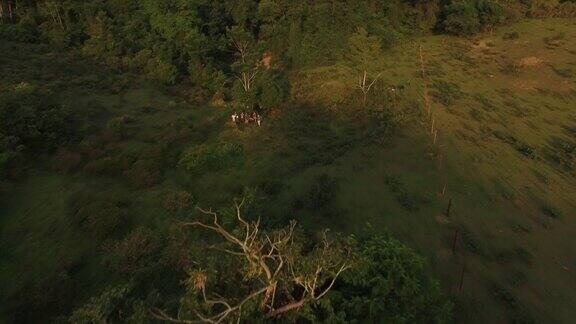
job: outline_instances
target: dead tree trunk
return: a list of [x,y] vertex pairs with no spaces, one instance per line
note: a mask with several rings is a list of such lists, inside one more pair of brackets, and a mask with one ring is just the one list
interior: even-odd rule
[[8,0],[8,18],[10,23],[14,22],[15,14],[15,10],[14,5],[12,0]]
[[427,113],[430,114],[430,101],[428,87],[428,79],[426,74],[425,63],[422,46],[420,46],[420,54],[421,72],[424,88],[423,94],[425,106]]
[[[241,82],[245,92],[249,92],[251,90],[253,82],[257,75],[258,71],[258,67],[257,65],[249,71],[245,71],[241,72],[238,78]],[[240,42],[242,41],[237,41],[233,39],[232,41],[241,59],[242,65],[248,65],[249,63],[247,58],[249,54],[250,46],[249,41]]]
[[381,75],[381,73],[379,73],[370,83],[368,79],[368,74],[366,70],[364,70],[362,76],[360,76],[359,80],[358,87],[361,91],[363,95],[363,104],[366,104],[367,98],[370,91],[376,82],[377,82]]

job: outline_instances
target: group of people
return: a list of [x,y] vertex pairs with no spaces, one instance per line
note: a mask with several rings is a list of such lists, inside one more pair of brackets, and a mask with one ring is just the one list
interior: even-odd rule
[[246,124],[255,123],[260,127],[262,123],[262,119],[260,114],[256,112],[250,113],[246,113],[242,112],[239,114],[235,112],[231,115],[232,122],[235,124],[239,124],[242,123]]

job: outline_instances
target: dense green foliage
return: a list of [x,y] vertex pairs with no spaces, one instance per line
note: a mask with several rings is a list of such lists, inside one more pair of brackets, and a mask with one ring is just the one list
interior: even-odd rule
[[[304,1],[268,0],[218,1],[190,0],[130,1],[100,1],[89,4],[70,1],[53,1],[21,3],[18,14],[20,25],[2,27],[2,33],[16,40],[44,40],[63,45],[79,46],[86,53],[118,67],[139,70],[153,79],[170,85],[185,78],[198,87],[213,94],[222,90],[222,73],[251,71],[265,50],[287,65],[298,66],[331,62],[345,49],[348,37],[360,27],[378,39],[385,48],[408,36],[442,28],[449,32],[460,34],[471,34],[504,22],[504,6],[497,0],[440,1],[436,0],[414,1],[367,1],[326,0],[311,2]],[[245,57],[233,64],[234,42],[247,44]],[[262,94],[268,106],[272,94]],[[526,8],[539,7],[532,2],[527,2]]]
[[70,111],[57,102],[52,95],[39,92],[28,84],[22,83],[0,95],[0,177],[15,178],[22,166],[22,157],[34,153],[50,152],[58,147],[74,140],[76,124],[73,116]]
[[344,275],[341,286],[336,289],[330,301],[331,306],[335,312],[334,316],[344,322],[368,322],[372,323],[381,322],[404,323],[445,323],[450,321],[451,311],[451,305],[444,300],[437,283],[432,281],[427,277],[424,259],[398,242],[387,237],[377,236],[360,241],[360,265]]
[[[461,35],[471,35],[522,16],[539,15],[549,11],[549,15],[570,15],[576,11],[574,1],[541,0],[519,1],[497,0],[416,0],[370,1],[326,0],[313,2],[278,0],[209,1],[201,0],[178,0],[144,1],[129,0],[125,1],[100,1],[89,4],[71,1],[20,2],[14,20],[20,23],[2,25],[0,33],[9,39],[24,41],[46,41],[65,46],[79,47],[86,53],[119,68],[139,71],[154,80],[167,84],[188,80],[195,85],[194,96],[201,98],[223,92],[225,84],[229,82],[235,96],[250,105],[258,102],[265,107],[275,107],[285,96],[286,87],[278,82],[277,71],[270,76],[263,75],[260,84],[274,83],[273,87],[259,87],[248,93],[239,92],[241,78],[233,78],[226,82],[226,75],[241,75],[257,69],[264,52],[271,56],[275,67],[280,61],[285,66],[303,66],[331,62],[347,52],[347,39],[360,28],[386,48],[412,35],[438,30]],[[238,44],[242,44],[242,53],[238,53]]]

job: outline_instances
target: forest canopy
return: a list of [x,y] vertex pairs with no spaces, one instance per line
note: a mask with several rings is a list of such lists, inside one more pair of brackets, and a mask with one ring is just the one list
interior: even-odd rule
[[[576,4],[571,0],[397,0],[387,1],[365,0],[324,0],[320,1],[254,0],[224,1],[192,0],[161,0],[91,1],[90,3],[66,0],[27,1],[1,0],[2,20],[19,23],[15,25],[3,25],[0,31],[5,37],[20,40],[49,42],[63,46],[79,47],[86,53],[119,68],[137,70],[162,83],[171,84],[187,79],[198,87],[199,96],[220,93],[227,82],[225,76],[235,72],[247,75],[265,51],[274,56],[274,63],[293,68],[332,62],[345,52],[348,38],[360,28],[377,39],[385,49],[412,36],[433,32],[444,32],[461,35],[471,35],[526,16],[574,16]],[[266,105],[273,97],[282,96],[282,84],[275,86],[280,93],[263,94],[257,85],[246,100],[260,100]],[[278,84],[277,77],[263,75],[259,82]],[[243,50],[236,46],[243,43]]]

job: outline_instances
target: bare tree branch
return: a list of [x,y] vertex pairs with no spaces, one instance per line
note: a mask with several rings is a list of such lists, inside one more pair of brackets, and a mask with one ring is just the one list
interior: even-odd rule
[[[159,309],[154,309],[151,314],[158,319],[175,323],[220,323],[228,319],[231,314],[236,314],[240,317],[240,308],[249,301],[261,298],[260,304],[267,318],[277,317],[288,312],[301,308],[309,302],[316,302],[329,292],[342,272],[350,268],[351,262],[338,246],[333,246],[327,236],[327,232],[323,232],[323,240],[314,252],[305,256],[294,239],[296,222],[292,221],[286,228],[270,233],[260,231],[260,220],[248,221],[243,218],[241,211],[244,200],[234,204],[240,234],[228,230],[220,224],[218,214],[210,210],[197,208],[201,214],[212,218],[212,223],[205,223],[201,221],[183,222],[181,226],[189,226],[203,228],[215,233],[236,248],[209,247],[231,255],[240,257],[248,263],[249,267],[238,269],[246,279],[252,280],[251,289],[244,298],[236,302],[231,302],[222,297],[211,299],[207,297],[206,290],[207,277],[202,270],[191,272],[191,287],[201,292],[204,303],[211,314],[203,314],[197,309],[190,310],[197,318],[190,320],[171,316]],[[294,291],[302,291],[302,296],[296,301],[292,295]],[[311,272],[307,264],[315,264]],[[277,302],[283,306],[275,308]],[[282,289],[278,290],[279,284]]]

